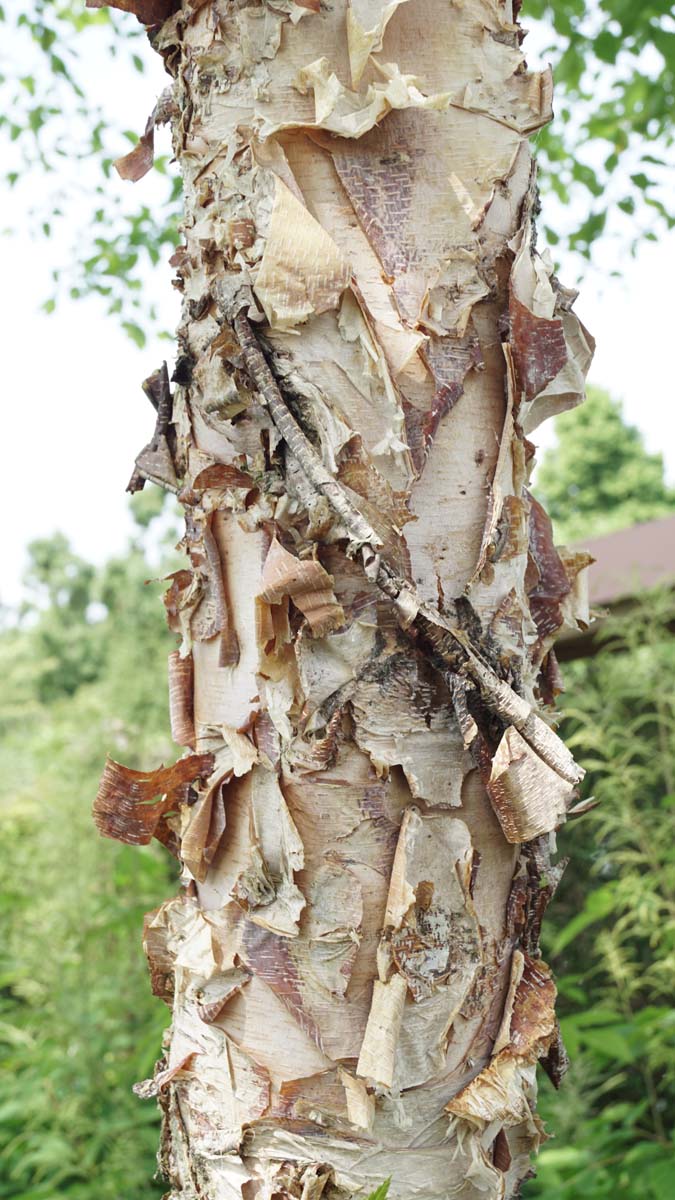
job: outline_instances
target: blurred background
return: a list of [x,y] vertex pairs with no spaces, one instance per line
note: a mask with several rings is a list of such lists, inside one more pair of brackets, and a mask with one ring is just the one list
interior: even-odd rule
[[[177,565],[178,514],[152,484],[129,504],[124,492],[135,454],[152,433],[153,415],[139,382],[173,353],[169,334],[178,316],[168,260],[176,243],[181,189],[160,133],[154,170],[136,185],[121,182],[111,165],[140,134],[165,80],[140,26],[130,15],[84,10],[84,0],[12,0],[0,5],[0,254],[5,505],[0,636],[0,827],[2,939],[0,945],[0,1196],[23,1200],[149,1200],[163,1189],[152,1180],[158,1130],[154,1103],[135,1099],[130,1085],[150,1074],[169,1014],[150,994],[140,943],[141,916],[173,891],[176,872],[161,847],[132,848],[96,838],[89,812],[106,752],[145,769],[171,757],[165,675],[172,640],[164,625],[159,578]],[[529,64],[554,63],[557,120],[537,138],[541,193],[540,233],[567,284],[580,286],[579,314],[599,340],[587,404],[541,431],[535,491],[550,510],[559,542],[589,545],[598,560],[591,572],[591,599],[607,613],[590,634],[562,642],[564,735],[587,770],[583,793],[600,803],[561,832],[559,849],[573,860],[548,915],[542,950],[558,976],[563,1033],[573,1063],[560,1094],[541,1082],[541,1111],[551,1134],[524,1194],[549,1200],[669,1199],[674,1195],[675,973],[675,423],[673,369],[675,17],[671,3],[627,0],[526,0],[522,13]]]

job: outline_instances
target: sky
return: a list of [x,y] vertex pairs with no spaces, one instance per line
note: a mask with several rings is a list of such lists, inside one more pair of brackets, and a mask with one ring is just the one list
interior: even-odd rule
[[[2,363],[5,506],[0,602],[14,606],[19,600],[28,542],[58,531],[65,533],[78,554],[97,563],[124,549],[132,530],[125,489],[135,456],[153,432],[153,412],[139,385],[173,350],[167,342],[151,338],[141,351],[95,300],[63,301],[51,316],[39,308],[50,293],[50,272],[90,215],[83,201],[74,206],[62,226],[58,242],[31,235],[24,215],[25,191],[2,197],[2,225],[8,230],[0,239],[3,284],[0,288],[0,325],[4,347]],[[672,281],[675,276],[675,232],[654,243],[642,243],[635,258],[609,263],[607,247],[582,281],[576,311],[598,341],[590,379],[624,401],[625,416],[642,430],[648,449],[663,451],[669,479],[675,483],[675,417],[672,343],[675,336],[672,305]],[[142,76],[109,59],[103,51],[87,60],[87,87],[104,110],[110,105],[122,127],[140,132],[165,79],[148,51],[149,69]],[[175,326],[178,310],[166,254],[147,279],[148,303],[158,304],[166,327]],[[152,202],[154,184],[150,175],[135,185],[112,178],[110,188],[134,189],[139,204]],[[555,441],[550,421],[534,435],[542,449]],[[547,214],[544,196],[544,222],[555,226],[555,214]],[[618,279],[609,273],[618,266],[622,273]],[[120,142],[119,152],[124,154],[129,144]]]

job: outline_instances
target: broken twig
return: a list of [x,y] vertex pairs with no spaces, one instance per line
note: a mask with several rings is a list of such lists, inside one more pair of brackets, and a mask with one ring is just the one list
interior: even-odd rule
[[464,670],[478,687],[486,705],[506,723],[514,726],[542,759],[564,779],[573,784],[580,783],[584,773],[562,741],[525,699],[521,697],[485,663],[465,632],[453,626],[436,607],[422,600],[412,585],[400,576],[381,556],[381,541],[338,482],[326,469],[288,407],[247,317],[242,309],[232,318],[247,370],[280,435],[315,489],[324,496],[343,526],[354,556],[360,554],[366,575],[394,604],[404,629],[415,628],[421,645],[436,667],[445,675]]

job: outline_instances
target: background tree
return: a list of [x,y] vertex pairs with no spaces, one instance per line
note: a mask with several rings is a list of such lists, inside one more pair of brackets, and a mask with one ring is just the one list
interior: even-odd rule
[[556,419],[556,445],[545,452],[536,474],[536,489],[553,520],[558,541],[569,542],[601,535],[618,529],[666,515],[675,509],[675,490],[665,482],[663,456],[659,453],[648,453],[640,430],[624,421],[621,403],[599,388],[590,386],[585,403]]

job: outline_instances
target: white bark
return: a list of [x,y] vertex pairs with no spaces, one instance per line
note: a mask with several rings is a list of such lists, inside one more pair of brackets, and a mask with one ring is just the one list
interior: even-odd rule
[[[526,437],[544,417],[579,402],[592,345],[546,261],[533,250],[534,173],[527,137],[550,119],[551,77],[526,71],[509,0],[332,1],[185,2],[152,36],[173,77],[174,143],[185,181],[185,244],[175,257],[184,304],[171,433],[137,460],[139,473],[181,482],[191,569],[172,580],[169,620],[183,642],[172,662],[172,729],[193,755],[153,809],[154,830],[167,842],[180,838],[186,888],[149,918],[145,936],[156,990],[174,1007],[165,1059],[143,1092],[159,1095],[165,1115],[161,1162],[175,1200],[363,1198],[389,1175],[393,1200],[482,1200],[515,1195],[542,1135],[534,1109],[536,1059],[556,1056],[555,988],[536,948],[540,918],[559,874],[547,856],[581,774],[540,714],[558,687],[551,647],[558,630],[583,614],[579,556],[557,557],[545,516],[526,491],[533,450]],[[120,800],[125,810],[153,785],[111,766],[96,810],[104,833]],[[135,816],[131,840],[147,840],[153,831]]]

